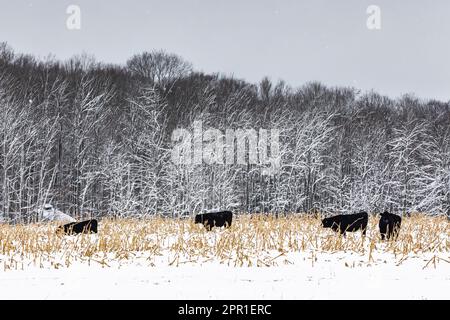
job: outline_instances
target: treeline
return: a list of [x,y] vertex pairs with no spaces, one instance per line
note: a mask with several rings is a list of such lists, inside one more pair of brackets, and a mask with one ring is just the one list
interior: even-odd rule
[[[27,221],[38,219],[37,209],[47,202],[74,216],[87,215],[93,216],[112,215],[122,216],[163,214],[176,216],[217,209],[232,209],[236,212],[267,212],[278,214],[316,211],[334,213],[361,210],[448,214],[450,210],[450,103],[432,100],[422,101],[409,94],[395,100],[372,92],[362,93],[351,87],[327,87],[314,81],[294,90],[283,82],[273,83],[265,77],[258,85],[222,75],[196,72],[190,64],[177,55],[156,51],[135,55],[123,66],[100,63],[86,54],[61,62],[51,57],[39,60],[29,55],[17,54],[3,42],[0,49],[0,218]],[[177,128],[191,128],[195,120],[202,121],[204,129],[259,128],[280,130],[281,168],[275,175],[263,175],[260,165],[181,165],[171,162],[172,132]]]

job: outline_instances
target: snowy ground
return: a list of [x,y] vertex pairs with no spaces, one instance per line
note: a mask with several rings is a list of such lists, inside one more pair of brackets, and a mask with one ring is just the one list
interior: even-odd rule
[[371,218],[369,232],[365,238],[358,231],[342,238],[330,230],[321,228],[320,221],[307,217],[261,220],[242,217],[227,230],[215,229],[209,232],[189,221],[162,220],[158,219],[140,220],[102,221],[98,235],[57,236],[53,225],[0,226],[0,299],[237,299],[450,299],[450,224],[444,219],[420,216],[405,219],[398,241],[381,242],[375,218]]
[[102,267],[98,265],[79,264],[57,270],[36,268],[28,268],[24,270],[0,271],[0,299],[450,299],[450,264],[442,260],[434,266],[431,262],[426,268],[427,261],[422,258],[409,258],[397,266],[391,263],[383,263],[358,266],[359,257],[333,257],[326,255],[313,263],[305,256],[294,264],[275,267],[232,267],[211,262],[200,265],[185,265],[177,267],[153,267],[130,265],[119,267]]

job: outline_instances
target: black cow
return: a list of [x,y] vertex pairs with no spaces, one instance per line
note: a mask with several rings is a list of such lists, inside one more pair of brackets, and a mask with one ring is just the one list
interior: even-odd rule
[[225,226],[226,227],[230,227],[232,223],[232,212],[230,211],[223,211],[219,212],[215,212],[202,214],[195,215],[195,224],[200,223],[204,225],[207,230],[211,230],[214,226],[219,227]]
[[88,220],[80,222],[74,222],[63,225],[58,227],[57,232],[69,235],[84,233],[97,233],[98,231],[98,221],[95,219],[91,219],[93,220]]
[[325,228],[331,228],[332,230],[341,234],[345,236],[347,232],[353,232],[358,230],[362,230],[363,235],[365,236],[368,222],[368,216],[367,212],[360,212],[360,213],[345,215],[339,215],[322,219],[322,226]]
[[400,230],[401,224],[401,217],[397,215],[389,213],[390,212],[384,211],[386,212],[380,213],[381,217],[379,223],[379,228],[382,240],[385,240],[385,238],[388,240],[392,238],[396,240],[398,236]]

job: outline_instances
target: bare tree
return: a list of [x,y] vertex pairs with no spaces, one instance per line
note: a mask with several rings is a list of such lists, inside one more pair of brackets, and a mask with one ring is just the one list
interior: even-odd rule
[[127,61],[127,67],[132,73],[145,79],[149,79],[153,83],[155,83],[165,90],[170,88],[175,81],[180,78],[189,74],[192,70],[192,65],[184,60],[179,55],[166,53],[165,51],[159,50],[160,51],[145,52],[135,55]]
[[[30,55],[15,54],[5,43],[0,43],[0,217],[33,222],[37,208],[51,201],[61,209],[75,215],[99,215],[140,216],[160,214],[177,216],[230,207],[237,212],[272,212],[276,214],[300,212],[334,213],[361,210],[376,212],[382,210],[403,211],[418,211],[434,214],[450,214],[450,102],[425,101],[409,95],[394,100],[373,92],[363,93],[351,87],[328,87],[318,82],[309,83],[293,90],[281,81],[274,85],[267,77],[256,85],[224,75],[192,72],[192,65],[180,57],[163,51],[146,52],[133,56],[124,67],[99,63],[91,56],[84,54],[62,62],[50,57],[42,61]],[[280,163],[274,175],[264,174],[267,163],[199,163],[188,165],[171,162],[172,134],[177,127],[192,130],[195,121],[201,121],[204,130],[213,129],[223,135],[229,130],[278,130]],[[245,139],[235,146],[248,160],[247,148],[252,142]],[[271,151],[271,146],[261,143],[258,150]]]

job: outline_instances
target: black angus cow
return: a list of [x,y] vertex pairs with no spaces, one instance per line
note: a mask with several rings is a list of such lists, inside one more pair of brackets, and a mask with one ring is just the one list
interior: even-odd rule
[[388,240],[392,238],[396,240],[398,236],[400,230],[401,224],[401,217],[397,215],[390,213],[386,211],[380,214],[381,215],[379,223],[379,228],[382,240],[385,240],[385,238]]
[[202,214],[195,215],[195,223],[197,224],[199,223],[204,225],[207,230],[211,230],[214,226],[216,227],[220,227],[224,226],[226,227],[230,227],[232,223],[232,212],[230,211],[223,211],[219,212],[215,212]]
[[93,220],[88,220],[80,222],[72,222],[58,227],[57,232],[57,233],[61,233],[69,235],[84,233],[97,233],[98,231],[98,221],[95,219],[91,219]]
[[368,222],[368,216],[367,212],[360,212],[360,213],[345,215],[339,215],[322,219],[322,226],[325,228],[331,228],[332,230],[341,234],[345,236],[347,232],[354,232],[358,230],[362,230],[363,235],[365,236]]

